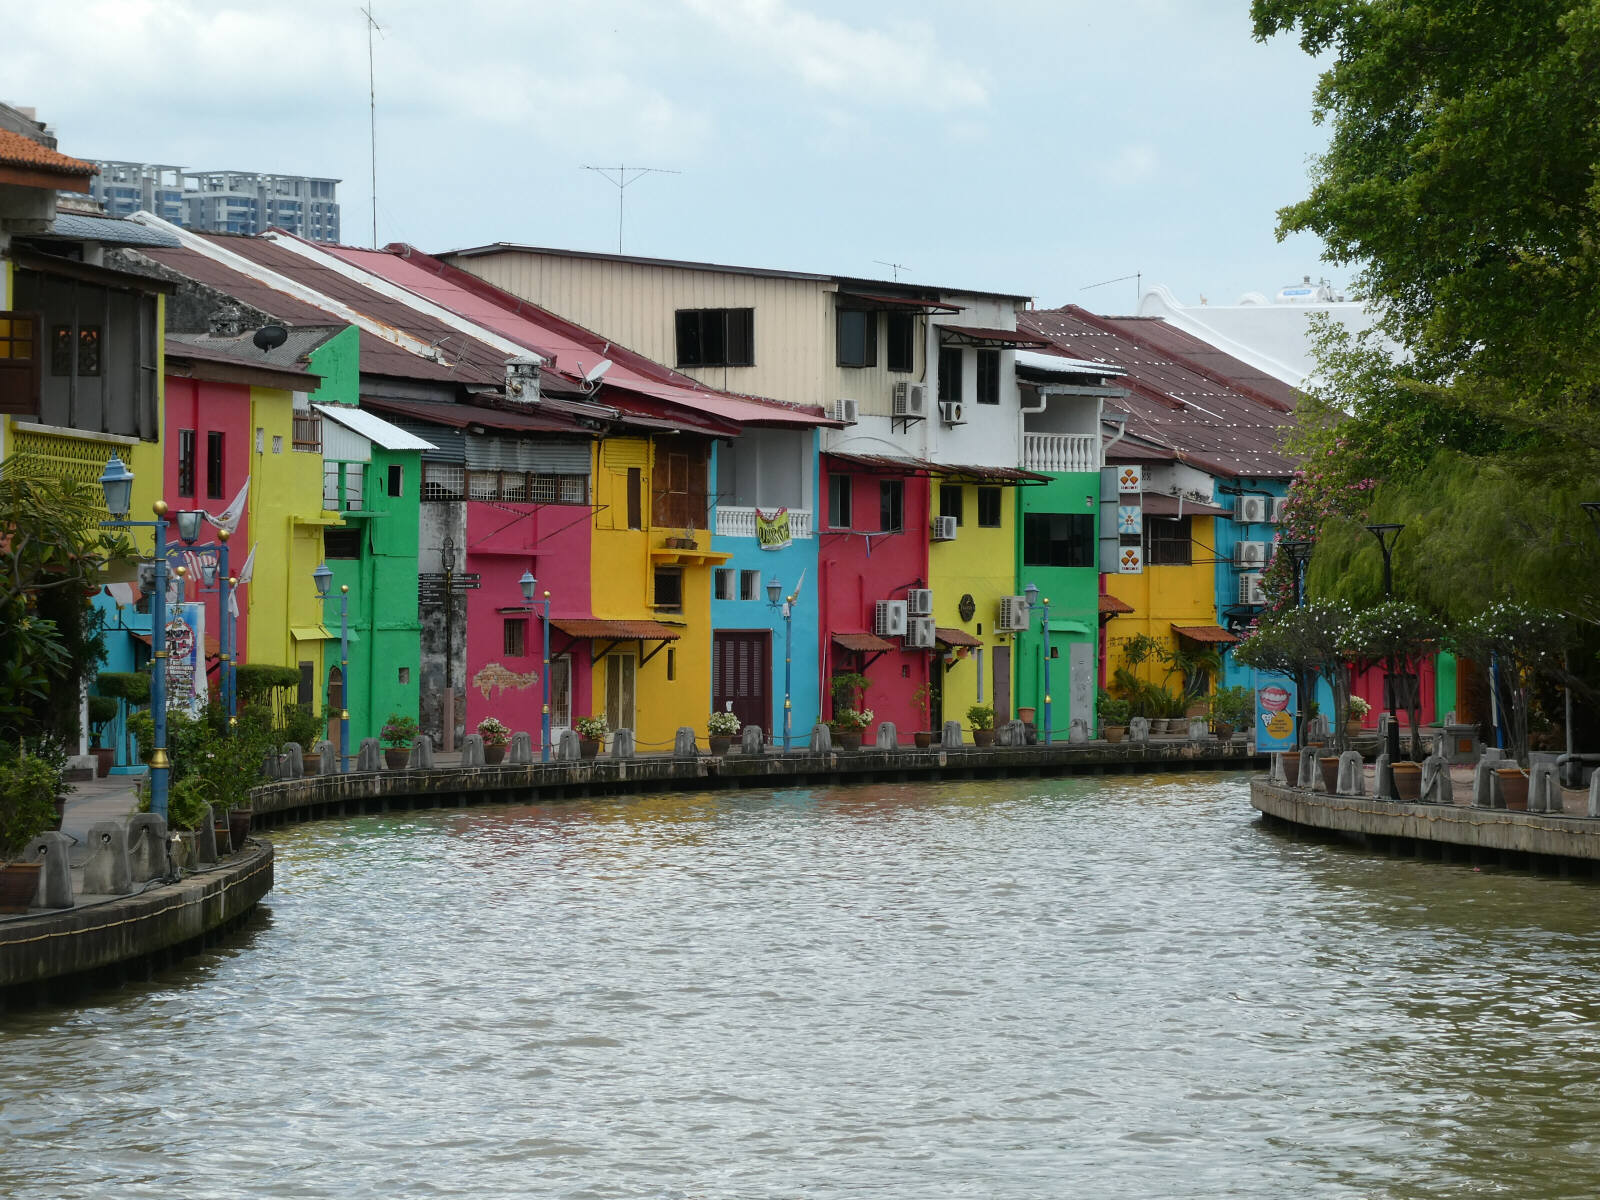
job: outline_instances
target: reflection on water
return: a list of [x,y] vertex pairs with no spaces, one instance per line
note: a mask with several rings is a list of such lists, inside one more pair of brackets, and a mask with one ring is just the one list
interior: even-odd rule
[[361,818],[280,832],[276,888],[257,920],[219,952],[82,1008],[0,1016],[0,1196],[555,1197],[1513,1196],[1577,1196],[1600,1190],[1600,1051],[1595,887],[1434,863],[1386,860],[1266,833],[1252,818],[1241,779],[1173,778],[908,784],[689,795]]

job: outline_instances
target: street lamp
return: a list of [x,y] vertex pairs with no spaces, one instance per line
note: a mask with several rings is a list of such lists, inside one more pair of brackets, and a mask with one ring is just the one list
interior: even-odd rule
[[151,811],[166,821],[170,762],[166,749],[166,673],[167,659],[166,636],[166,564],[167,504],[159,499],[152,505],[155,521],[128,521],[134,475],[114,452],[99,480],[112,520],[101,523],[104,528],[152,528],[154,532],[154,586],[152,598],[152,638],[151,702],[153,723],[153,747],[149,761],[151,789]]
[[[1385,655],[1385,697],[1389,711],[1389,720],[1384,749],[1390,760],[1391,768],[1389,799],[1400,800],[1397,784],[1394,779],[1393,764],[1399,760],[1400,750],[1398,711],[1393,654]],[[1383,558],[1384,595],[1386,599],[1392,597],[1392,550],[1404,525],[1395,523],[1369,525],[1365,527],[1378,540]]]
[[[1047,597],[1042,600],[1042,617],[1041,626],[1043,637],[1043,705],[1044,719],[1043,739],[1046,744],[1050,744],[1052,740],[1052,703],[1050,669],[1051,658],[1049,616],[1050,601]],[[1024,598],[1031,612],[1039,598],[1039,590],[1035,584],[1030,581],[1024,589]]]
[[[351,686],[348,655],[348,585],[341,585],[340,590],[341,655],[340,659],[341,679],[340,744],[340,774],[348,773],[349,710],[348,703]],[[324,560],[312,573],[318,596],[325,601],[329,596],[333,573]]]
[[[541,762],[550,762],[551,719],[550,706],[550,592],[545,590],[542,597],[542,638],[543,650],[541,736]],[[537,580],[526,568],[518,582],[525,604],[530,607],[541,602],[534,599],[538,593]]]
[[773,576],[766,586],[770,608],[780,609],[785,626],[784,700],[783,715],[783,746],[785,754],[790,750],[792,718],[792,623],[793,609],[799,589],[784,598],[780,580]]

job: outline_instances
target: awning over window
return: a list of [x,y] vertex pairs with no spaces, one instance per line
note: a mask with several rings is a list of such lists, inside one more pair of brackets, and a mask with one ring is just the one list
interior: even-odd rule
[[298,641],[339,640],[339,633],[331,632],[323,625],[314,625],[312,626],[291,626],[290,631],[293,637]]
[[[575,642],[587,640],[596,644],[591,647],[591,658],[597,661],[620,643],[637,642],[640,650],[639,667],[645,665],[670,642],[681,639],[682,630],[653,620],[566,619],[550,621],[551,627],[568,636],[566,644],[552,651],[554,656],[567,653]],[[645,642],[658,643],[648,653],[644,653]]]
[[836,633],[832,633],[832,641],[834,645],[848,651],[866,653],[881,653],[896,650],[895,643],[869,633]]
[[936,639],[939,643],[949,647],[982,647],[982,640],[958,628],[950,627],[936,627]]
[[1141,506],[1146,515],[1165,518],[1175,518],[1183,516],[1215,516],[1232,517],[1232,510],[1186,498],[1181,498],[1161,493],[1141,492]]
[[1001,348],[1022,346],[1033,347],[1045,347],[1051,345],[1047,338],[1022,331],[993,328],[950,325],[938,325],[942,340],[951,344]]
[[962,306],[946,303],[938,300],[850,291],[842,291],[838,293],[841,307],[911,311],[931,313],[954,313],[962,311]]
[[1241,639],[1227,630],[1215,625],[1185,626],[1174,624],[1170,627],[1176,635],[1201,643],[1223,645],[1237,644]]
[[1103,615],[1114,615],[1131,613],[1135,611],[1133,606],[1128,604],[1117,597],[1106,593],[1100,593],[1099,598],[1099,612]]

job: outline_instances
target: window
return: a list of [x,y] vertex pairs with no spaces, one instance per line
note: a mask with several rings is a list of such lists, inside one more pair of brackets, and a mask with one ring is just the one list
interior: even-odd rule
[[844,367],[868,367],[876,365],[877,313],[856,310],[840,309],[837,313],[837,364]]
[[0,310],[0,412],[34,413],[39,403],[39,368],[38,319],[35,315]]
[[627,527],[631,530],[638,530],[642,528],[642,468],[632,467],[627,469]]
[[526,638],[528,622],[526,618],[507,618],[503,625],[503,655],[507,657],[523,657],[526,653]]
[[300,677],[296,700],[298,704],[308,706],[312,705],[315,685],[315,663],[308,661],[299,662]]
[[900,531],[903,527],[904,484],[899,480],[880,481],[880,531]]
[[465,497],[466,469],[460,465],[431,462],[423,462],[422,473],[421,501],[440,501],[461,500]]
[[324,460],[324,485],[323,508],[330,510],[360,511],[363,507],[363,464],[358,462],[342,462],[335,460]]
[[761,574],[759,570],[741,570],[740,575],[740,598],[744,600],[761,600],[762,587]]
[[829,475],[829,499],[828,522],[830,528],[849,529],[852,525],[851,501],[852,497],[852,477],[848,475],[833,474]]
[[324,556],[328,559],[358,559],[361,555],[363,544],[363,530],[357,526],[350,528],[329,528],[324,530]]
[[963,487],[958,484],[946,484],[940,486],[939,498],[940,504],[940,515],[946,517],[953,517],[958,525],[962,524],[963,516]]
[[1024,566],[1089,567],[1095,566],[1096,529],[1094,516],[1089,514],[1061,514],[1027,513],[1024,517],[1023,540]]
[[1002,489],[997,487],[978,487],[977,492],[978,526],[986,528],[999,528],[1002,523]]
[[890,372],[907,373],[914,370],[914,342],[915,320],[910,313],[892,312],[886,317],[887,335],[887,368]]
[[713,576],[713,597],[717,600],[731,600],[735,598],[735,584],[737,573],[734,569],[724,568],[714,569]]
[[707,443],[697,438],[674,436],[655,439],[652,516],[654,526],[681,529],[703,529],[707,525],[709,458]]
[[474,500],[547,504],[587,504],[588,477],[584,475],[545,475],[514,471],[473,470],[466,472],[466,498]]
[[220,499],[224,497],[224,481],[223,477],[224,465],[224,434],[219,431],[209,431],[207,441],[207,481],[206,494],[208,499]]
[[997,405],[1000,400],[1000,351],[991,349],[976,351],[976,399],[979,404]]
[[1146,518],[1144,524],[1146,543],[1146,561],[1148,565],[1190,565],[1192,561],[1192,517],[1183,517],[1178,519]]
[[711,309],[677,310],[676,318],[677,366],[753,366],[753,308],[736,309]]
[[676,652],[674,647],[668,647],[666,650],[666,672],[667,680],[671,682],[676,680]]
[[401,497],[403,488],[403,466],[399,464],[392,464],[387,467],[387,494],[391,497]]
[[657,568],[654,573],[654,608],[681,611],[683,604],[682,596],[683,588],[683,574],[680,568]]
[[941,347],[939,355],[938,382],[938,397],[941,402],[959,402],[963,401],[962,386],[962,350],[957,347]]
[[178,481],[177,488],[179,496],[190,497],[195,496],[195,431],[191,429],[180,430],[178,457]]
[[51,340],[51,373],[55,376],[97,377],[101,375],[101,325],[79,326],[60,324],[52,327]]
[[321,414],[312,408],[304,412],[296,411],[293,418],[291,443],[294,450],[306,452],[320,452],[322,447],[322,427]]

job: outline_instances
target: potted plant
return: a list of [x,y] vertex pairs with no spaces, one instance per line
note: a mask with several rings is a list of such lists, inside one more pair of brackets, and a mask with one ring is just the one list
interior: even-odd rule
[[930,726],[929,716],[932,689],[930,682],[925,682],[913,692],[912,701],[921,717],[923,730],[913,732],[914,745],[920,749],[931,748],[933,736]]
[[309,704],[297,704],[287,712],[283,723],[281,741],[286,744],[291,742],[301,746],[303,764],[306,775],[320,774],[320,754],[311,752],[313,747],[324,740],[325,730],[323,719],[317,716]]
[[57,827],[59,821],[56,800],[64,786],[59,769],[44,757],[36,756],[19,747],[2,747],[0,751],[0,912],[26,912],[32,905],[38,890],[41,864],[16,861],[32,838]]
[[829,726],[841,749],[850,750],[858,750],[861,746],[863,731],[871,725],[874,719],[874,712],[869,709],[842,708],[836,707]]
[[720,755],[728,752],[733,738],[739,734],[742,726],[738,717],[729,710],[710,713],[707,720],[707,728],[711,753]]
[[503,762],[513,732],[502,722],[492,716],[485,718],[477,724],[477,731],[482,740],[485,764],[497,765]]
[[1126,734],[1127,723],[1130,718],[1130,705],[1128,701],[1102,694],[1098,705],[1103,737],[1107,742],[1120,743]]
[[1231,738],[1236,730],[1246,727],[1252,722],[1255,702],[1253,691],[1248,687],[1239,685],[1231,687],[1220,688],[1210,697],[1210,708],[1215,735],[1224,740]]
[[611,731],[604,715],[600,715],[577,718],[573,726],[580,740],[580,754],[583,759],[592,759],[597,756],[600,746]]
[[975,746],[982,748],[992,747],[995,738],[994,727],[995,712],[991,705],[979,703],[969,707],[966,714],[972,732]]
[[94,755],[97,761],[97,775],[102,778],[108,775],[115,764],[116,752],[114,747],[106,744],[107,728],[119,714],[120,706],[118,698],[100,695],[88,697],[88,719],[95,741]]
[[404,769],[407,765],[410,749],[419,733],[419,724],[413,716],[391,713],[380,731],[380,740],[385,748],[385,764],[389,770]]
[[1371,707],[1368,701],[1358,695],[1353,695],[1349,698],[1346,708],[1345,732],[1347,743],[1360,734],[1365,719],[1370,712]]

